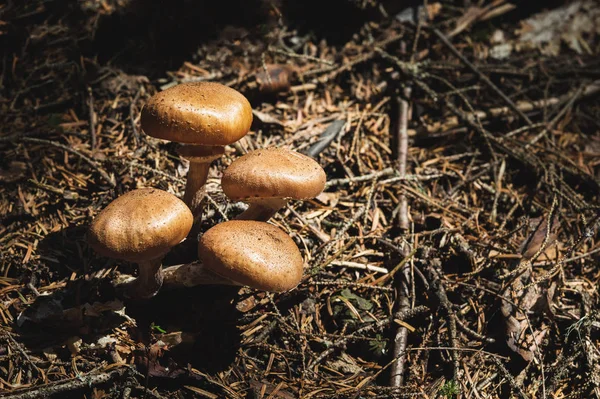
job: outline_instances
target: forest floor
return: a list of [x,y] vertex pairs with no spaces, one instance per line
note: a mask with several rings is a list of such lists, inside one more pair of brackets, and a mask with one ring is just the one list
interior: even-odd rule
[[[152,5],[138,0],[9,1],[0,8],[0,389],[3,398],[298,398],[600,398],[599,204],[600,186],[600,8],[595,1],[564,1],[509,3],[503,0],[432,3],[344,0],[292,2],[272,0],[210,2],[179,0]],[[325,191],[314,200],[292,202],[270,221],[292,236],[305,259],[305,274],[298,288],[274,295],[246,288],[208,286],[166,291],[147,301],[127,301],[116,297],[110,281],[119,273],[135,273],[135,266],[97,256],[86,244],[86,231],[94,216],[116,197],[138,187],[156,187],[181,196],[188,165],[177,153],[177,145],[146,136],[139,126],[140,111],[151,95],[174,85],[194,81],[216,81],[246,94],[255,111],[251,132],[212,164],[207,187],[209,198],[201,231],[238,214],[241,207],[229,203],[218,184],[224,169],[239,156],[256,148],[285,147],[314,156],[329,177]],[[165,258],[165,266],[194,261],[196,242],[191,241]]]

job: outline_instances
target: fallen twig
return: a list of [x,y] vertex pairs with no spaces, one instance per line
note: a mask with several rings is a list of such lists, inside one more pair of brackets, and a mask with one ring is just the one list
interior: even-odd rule
[[[374,323],[369,324],[360,328],[353,332],[352,336],[341,338],[330,344],[327,350],[323,351],[314,361],[309,364],[308,369],[312,369],[324,360],[328,356],[338,349],[345,347],[352,337],[358,334],[362,334],[383,329],[393,321],[392,318],[387,318]],[[394,319],[398,319],[404,321],[423,313],[427,312],[428,308],[424,306],[419,306],[402,313],[394,314]]]
[[506,104],[529,125],[533,123],[524,112],[518,108],[516,104],[471,62],[459,52],[456,48],[440,30],[433,28],[432,30],[434,33],[454,55],[458,58],[487,85],[497,94],[501,97]]
[[[425,272],[431,284],[431,286],[439,300],[441,306],[445,311],[448,323],[449,344],[453,349],[458,347],[457,335],[456,316],[452,309],[452,305],[447,296],[446,291],[441,278],[439,270],[441,266],[439,259],[433,259],[430,263],[425,266]],[[453,370],[454,380],[458,382],[458,372],[460,365],[457,350],[451,350],[451,356],[453,360]]]
[[97,143],[96,128],[97,116],[94,107],[94,98],[92,89],[89,87],[87,87],[88,97],[88,108],[89,116],[88,120],[90,136],[90,146],[92,153],[96,148]]
[[[410,87],[406,87],[403,94],[405,98],[398,98],[400,110],[399,115],[399,120],[397,126],[397,145],[398,169],[399,177],[404,177],[406,173],[406,168],[408,149],[408,133],[409,105],[406,99],[410,98],[411,91]],[[405,351],[407,343],[408,333],[408,329],[404,326],[399,326],[396,332],[393,344],[393,356],[398,360],[391,365],[390,372],[390,386],[394,387],[398,387],[402,386],[404,378],[403,376],[406,357]],[[411,275],[409,262],[406,262],[397,280],[397,287],[398,303],[395,317],[408,311],[411,306],[409,298],[415,296],[411,294],[410,286],[414,294],[414,282]],[[405,194],[400,194],[399,199],[399,210],[398,214],[399,226],[405,233],[409,228],[409,220],[407,200]],[[403,241],[401,248],[401,254],[404,258],[408,257],[410,250],[409,244]]]
[[108,372],[100,372],[92,373],[52,384],[48,384],[14,392],[8,395],[3,396],[3,399],[29,399],[46,398],[58,394],[64,394],[86,388],[90,389],[94,387],[108,382],[125,375],[130,371],[130,367],[122,367]]
[[389,273],[388,269],[376,266],[373,266],[368,264],[364,264],[356,262],[344,261],[338,261],[334,260],[329,264],[345,267],[364,270],[369,271],[386,274]]

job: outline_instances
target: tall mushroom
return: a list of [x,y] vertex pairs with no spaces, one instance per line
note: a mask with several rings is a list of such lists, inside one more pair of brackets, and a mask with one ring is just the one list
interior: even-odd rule
[[203,188],[206,182],[211,162],[223,154],[224,146],[235,142],[248,133],[252,122],[252,109],[250,103],[242,94],[231,88],[217,83],[208,82],[183,83],[158,93],[149,99],[141,114],[141,126],[145,133],[151,136],[185,144],[179,149],[179,154],[190,161],[190,168],[188,173],[184,197],[184,201],[190,208],[195,218],[201,217],[204,194]]
[[155,188],[143,188],[128,192],[114,200],[96,216],[91,225],[87,237],[88,243],[99,255],[138,263],[138,277],[124,285],[124,296],[134,299],[150,298],[155,295],[162,285],[161,261],[168,251],[186,237],[192,227],[193,217],[187,206],[174,195]]
[[320,194],[324,188],[326,181],[326,175],[322,167],[313,159],[297,152],[280,148],[272,148],[253,151],[235,160],[225,171],[222,178],[222,187],[224,192],[231,200],[248,202],[250,207],[235,219],[242,220],[252,220],[267,221],[291,199],[301,200],[313,198]]
[[189,287],[204,284],[244,285],[261,290],[277,292],[287,291],[297,286],[301,280],[303,269],[303,260],[299,250],[293,240],[284,232],[275,226],[263,222],[234,220],[219,224],[211,228],[201,237],[198,248],[200,263],[172,266],[164,269],[165,286],[177,287],[182,286]]

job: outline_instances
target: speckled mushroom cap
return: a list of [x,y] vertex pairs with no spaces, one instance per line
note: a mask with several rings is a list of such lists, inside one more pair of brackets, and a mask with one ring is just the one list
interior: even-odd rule
[[317,197],[324,188],[326,181],[326,175],[323,169],[316,161],[309,157],[294,151],[278,148],[271,148],[252,151],[234,161],[225,171],[222,178],[222,187],[224,192],[230,199],[251,201],[252,199],[275,198],[305,199]]
[[141,119],[142,128],[146,134],[158,138],[183,143],[213,146],[230,144],[240,139],[249,131],[252,121],[252,108],[247,99],[239,92],[221,84],[209,82],[193,82],[180,84],[156,94],[149,100],[142,110]]
[[152,260],[163,256],[175,245],[182,241],[187,235],[192,227],[193,217],[185,203],[170,193],[154,188],[143,188],[131,191],[117,198],[98,214],[92,223],[87,237],[89,245],[98,253],[104,256],[136,262]]
[[297,286],[302,276],[303,268],[303,259],[296,245],[290,237],[280,229],[268,223],[248,220],[233,220],[216,225],[208,230],[200,240],[198,250],[199,257],[205,267],[219,275],[240,284],[249,286],[256,289],[278,292],[289,290]]

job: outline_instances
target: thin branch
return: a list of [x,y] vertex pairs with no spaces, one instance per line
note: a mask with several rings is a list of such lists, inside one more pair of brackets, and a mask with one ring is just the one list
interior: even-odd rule
[[487,85],[506,102],[507,105],[529,125],[534,124],[525,113],[519,109],[515,103],[472,63],[457,50],[456,48],[440,30],[433,28],[432,30],[434,33],[451,52],[473,72]]

